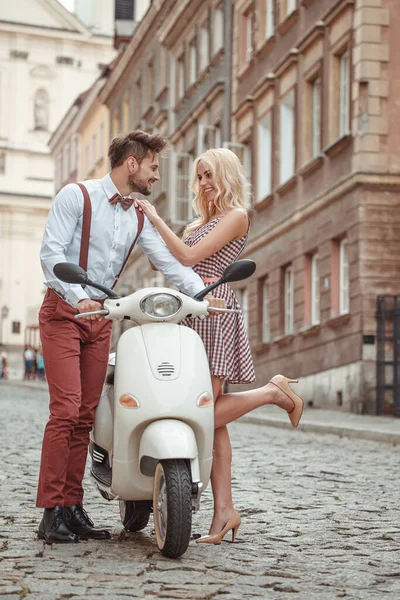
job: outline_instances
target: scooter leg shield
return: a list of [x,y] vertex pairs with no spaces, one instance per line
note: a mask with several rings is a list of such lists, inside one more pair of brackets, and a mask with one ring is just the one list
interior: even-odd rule
[[195,435],[191,427],[184,422],[172,419],[164,419],[150,423],[144,431],[140,440],[139,455],[140,469],[144,475],[151,476],[154,474],[155,466],[159,460],[176,459],[187,459],[192,461],[198,457],[198,450]]
[[113,404],[113,386],[106,384],[104,388],[95,412],[95,416],[91,438],[99,446],[105,449],[110,453],[112,452],[113,434],[113,412],[112,408]]

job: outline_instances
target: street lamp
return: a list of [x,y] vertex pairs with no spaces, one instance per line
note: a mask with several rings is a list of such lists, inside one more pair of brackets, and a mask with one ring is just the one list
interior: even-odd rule
[[2,337],[3,329],[3,320],[7,318],[9,313],[9,308],[5,305],[3,305],[1,309],[0,316],[0,345],[2,345],[2,341],[3,335]]

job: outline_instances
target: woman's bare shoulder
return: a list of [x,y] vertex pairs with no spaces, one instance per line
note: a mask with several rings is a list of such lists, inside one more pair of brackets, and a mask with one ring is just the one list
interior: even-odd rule
[[238,239],[246,235],[249,225],[249,218],[248,214],[246,210],[239,207],[236,207],[229,210],[223,217],[220,222],[225,221],[225,224],[230,227],[234,227],[237,233],[234,239]]

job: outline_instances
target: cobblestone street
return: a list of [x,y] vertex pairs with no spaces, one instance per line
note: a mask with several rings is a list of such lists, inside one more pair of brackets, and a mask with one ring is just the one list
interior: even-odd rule
[[[224,543],[220,546],[191,545],[180,560],[165,559],[157,550],[152,523],[141,533],[122,536],[117,502],[108,503],[97,494],[92,483],[86,479],[86,508],[98,526],[108,526],[112,531],[112,540],[99,543],[90,541],[64,546],[47,546],[35,537],[41,513],[34,505],[42,435],[48,412],[47,391],[8,386],[0,386],[2,500],[0,508],[0,599],[57,600],[82,597],[88,600],[151,597],[178,599],[240,600],[246,598],[375,599],[400,598],[400,506],[399,502],[400,448],[390,444],[280,429],[255,424],[239,423],[231,426],[234,460],[234,499],[242,520],[236,544]],[[203,498],[201,511],[194,516],[193,532],[205,534],[211,518],[211,495],[208,489]]]

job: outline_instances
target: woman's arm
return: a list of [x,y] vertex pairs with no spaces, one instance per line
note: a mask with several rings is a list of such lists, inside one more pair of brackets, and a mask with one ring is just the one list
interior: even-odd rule
[[139,207],[142,208],[148,218],[156,228],[171,252],[184,266],[192,266],[214,254],[231,241],[244,236],[248,229],[248,214],[243,210],[238,208],[230,210],[203,239],[192,247],[188,246],[177,236],[173,232],[158,215],[154,207],[147,200],[136,200]]

